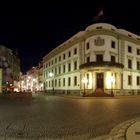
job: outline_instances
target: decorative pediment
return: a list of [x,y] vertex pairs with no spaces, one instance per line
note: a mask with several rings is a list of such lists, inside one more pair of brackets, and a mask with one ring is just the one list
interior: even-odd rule
[[103,46],[104,44],[104,39],[102,39],[99,35],[99,38],[98,36],[96,40],[95,38],[95,45],[98,46]]

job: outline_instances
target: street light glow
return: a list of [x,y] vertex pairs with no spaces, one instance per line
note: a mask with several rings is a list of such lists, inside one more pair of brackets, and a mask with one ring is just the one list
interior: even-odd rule
[[53,77],[54,75],[51,71],[49,74],[49,77]]
[[86,84],[87,83],[88,83],[87,77],[86,79],[85,76],[82,80],[82,83]]

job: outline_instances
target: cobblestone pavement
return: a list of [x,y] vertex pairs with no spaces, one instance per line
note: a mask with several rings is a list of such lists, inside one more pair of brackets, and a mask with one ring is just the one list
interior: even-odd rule
[[81,99],[77,99],[67,98],[55,96],[45,96],[36,94],[34,98],[31,102],[20,101],[16,101],[16,102],[0,100],[0,140],[55,140],[88,140],[95,137],[103,135],[108,135],[112,128],[113,128],[120,123],[124,121],[138,117],[140,117],[140,108],[139,110],[140,102],[140,96],[134,97],[110,98],[100,99],[102,98]]

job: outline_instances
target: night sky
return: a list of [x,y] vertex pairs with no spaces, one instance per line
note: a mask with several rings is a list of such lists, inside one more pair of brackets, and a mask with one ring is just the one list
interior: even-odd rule
[[140,7],[137,1],[133,0],[133,3],[129,1],[123,0],[119,1],[119,0],[105,0],[107,1],[99,0],[77,0],[79,1],[73,0],[47,0],[44,2],[39,1],[37,2],[14,2],[0,3],[0,44],[5,46],[13,50],[13,53],[18,48],[19,57],[21,61],[21,70],[24,74],[28,70],[33,66],[36,66],[43,56],[78,32],[78,31],[83,30],[88,26],[95,23],[93,20],[94,16],[98,13],[99,10],[102,6],[104,9],[104,22],[112,24],[119,28],[123,28],[139,35],[140,35]]

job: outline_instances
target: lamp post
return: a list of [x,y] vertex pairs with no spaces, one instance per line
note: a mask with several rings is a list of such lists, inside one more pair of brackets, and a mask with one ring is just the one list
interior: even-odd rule
[[84,90],[83,97],[85,97],[86,93],[85,88],[85,84],[89,81],[84,77],[82,80],[82,82],[84,86]]
[[49,75],[49,77],[53,78],[52,86],[53,90],[52,88],[53,94],[54,96],[54,73],[50,72]]

